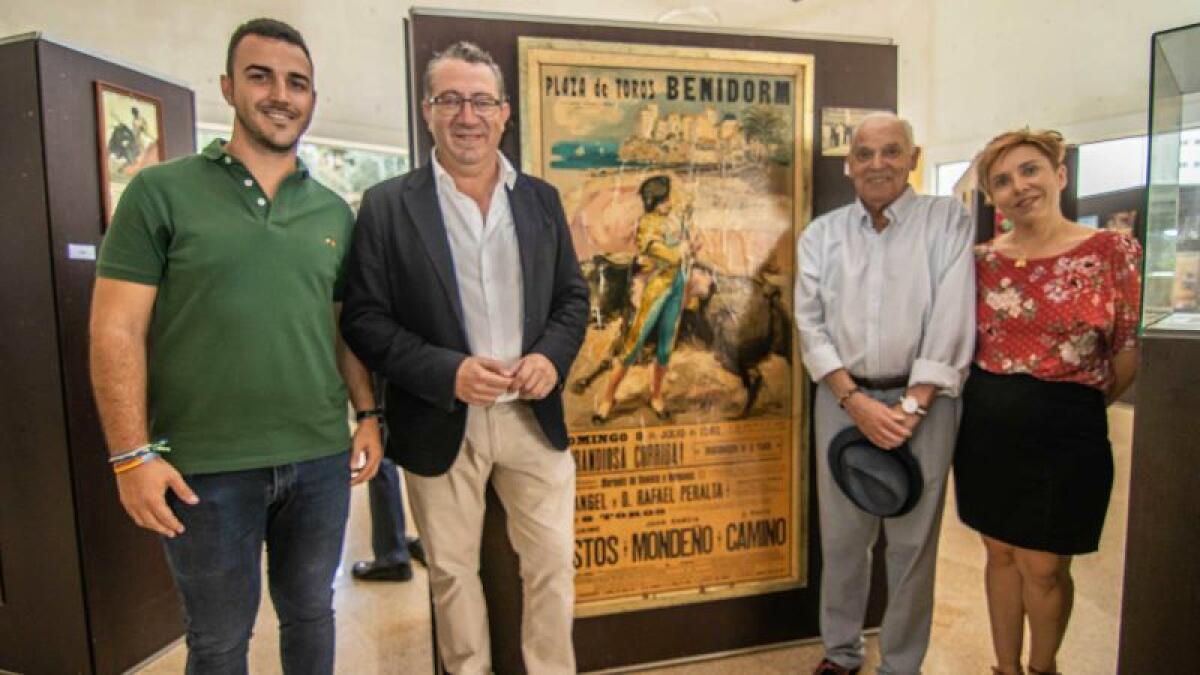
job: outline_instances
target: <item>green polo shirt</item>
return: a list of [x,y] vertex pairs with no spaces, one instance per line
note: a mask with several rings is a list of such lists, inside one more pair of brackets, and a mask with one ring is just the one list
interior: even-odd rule
[[345,387],[336,368],[334,302],[340,301],[343,262],[352,236],[353,216],[348,206],[334,193],[309,177],[302,163],[282,183],[271,201],[245,166],[224,151],[224,142],[217,140],[200,153],[148,168],[138,173],[123,194],[102,244],[96,273],[103,277],[158,287],[148,338],[148,389],[152,439],[166,438],[172,451],[165,457],[183,473],[208,473],[266,467],[331,455],[349,448]]

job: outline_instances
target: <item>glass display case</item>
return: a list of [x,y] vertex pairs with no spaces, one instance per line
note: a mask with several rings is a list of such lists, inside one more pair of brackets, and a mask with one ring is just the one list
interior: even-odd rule
[[1188,331],[1200,336],[1200,24],[1155,33],[1152,42],[1149,165],[1142,329],[1146,333]]

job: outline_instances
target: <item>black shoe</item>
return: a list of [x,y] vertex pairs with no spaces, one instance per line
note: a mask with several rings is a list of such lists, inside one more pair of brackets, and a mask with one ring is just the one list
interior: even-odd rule
[[352,567],[351,572],[354,579],[365,581],[391,581],[404,582],[412,579],[413,575],[412,565],[408,562],[391,563],[374,560],[356,562]]
[[857,675],[861,669],[857,667],[851,668],[842,666],[826,658],[821,661],[812,675]]
[[406,541],[406,546],[411,558],[427,568],[427,563],[426,554],[422,543],[419,538],[408,538]]

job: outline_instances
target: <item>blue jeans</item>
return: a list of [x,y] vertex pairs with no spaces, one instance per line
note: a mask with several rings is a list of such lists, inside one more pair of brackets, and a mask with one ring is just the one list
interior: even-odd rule
[[384,457],[376,474],[368,483],[373,552],[376,560],[391,563],[405,563],[411,561],[406,542],[406,524],[399,473],[393,460]]
[[349,507],[350,479],[348,451],[330,457],[260,469],[184,476],[201,501],[192,507],[181,502],[169,491],[167,501],[187,531],[174,539],[164,539],[168,562],[183,598],[186,615],[189,674],[247,674],[247,651],[261,595],[261,557],[264,541],[268,552],[268,578],[271,597],[279,618],[281,658],[284,673],[333,673],[335,640],[332,584],[341,555]]

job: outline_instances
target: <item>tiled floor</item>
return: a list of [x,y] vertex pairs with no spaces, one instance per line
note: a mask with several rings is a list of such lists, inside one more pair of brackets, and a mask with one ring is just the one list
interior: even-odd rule
[[[421,568],[409,583],[362,584],[349,579],[349,564],[370,555],[369,515],[365,488],[355,491],[344,565],[335,584],[338,627],[337,672],[347,674],[407,675],[432,672],[426,574]],[[1116,461],[1116,481],[1099,553],[1077,558],[1073,568],[1077,591],[1073,617],[1060,657],[1060,668],[1073,675],[1101,675],[1115,672],[1126,518],[1133,412],[1129,406],[1117,405],[1110,410],[1109,420]],[[977,536],[958,521],[951,502],[942,529],[932,643],[923,671],[928,675],[986,674],[992,659],[982,579],[984,555]],[[643,672],[679,675],[807,673],[822,656],[818,645],[805,645],[719,659],[650,669]],[[251,650],[251,671],[257,675],[279,673],[276,617],[265,595]],[[150,675],[182,672],[186,650],[178,643],[138,672]],[[874,639],[868,639],[868,665],[878,661]],[[873,675],[875,666],[867,665],[862,675]]]

